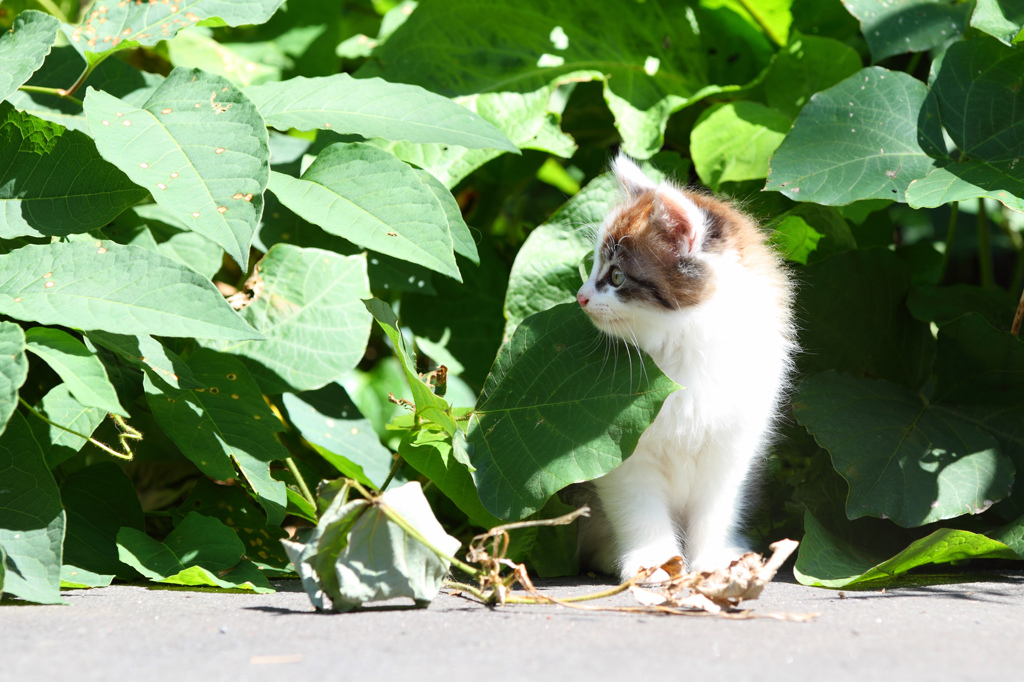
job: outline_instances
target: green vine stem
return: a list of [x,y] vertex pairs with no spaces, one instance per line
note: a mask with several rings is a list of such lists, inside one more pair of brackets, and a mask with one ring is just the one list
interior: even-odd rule
[[128,440],[141,440],[143,434],[127,424],[122,418],[114,414],[110,415],[121,430],[119,440],[125,452],[119,452],[96,439],[91,436],[80,433],[60,424],[53,422],[26,402],[23,398],[19,397],[19,402],[34,415],[48,424],[85,440],[118,459],[133,461],[133,454],[127,443]]
[[401,455],[396,454],[394,462],[389,473],[384,482],[380,487],[379,492],[383,493],[387,488],[401,467],[403,462]]
[[50,13],[64,23],[71,23],[65,12],[51,0],[37,0],[39,5],[40,5]]
[[995,287],[993,268],[989,228],[984,198],[978,198],[977,230],[979,267],[982,288],[991,288]]
[[[581,595],[553,598],[544,597],[530,597],[506,596],[504,600],[505,604],[555,604],[563,602],[570,603],[597,600],[616,595],[626,591],[633,585],[631,580],[603,591]],[[470,594],[485,604],[491,604],[496,603],[497,594],[494,592],[487,594],[473,586],[455,581],[446,580],[443,584],[445,588],[456,591],[461,591]]]
[[95,69],[108,57],[115,52],[111,50],[100,55],[94,63],[88,64],[76,81],[66,90],[65,95],[68,96],[73,95],[84,83]]
[[293,459],[291,456],[285,458],[285,463],[289,471],[293,475],[303,497],[316,509],[316,500]]
[[74,103],[80,106],[84,105],[82,101],[68,94],[68,92],[62,89],[36,86],[22,85],[18,89],[25,92],[45,94],[52,95]]
[[950,205],[951,214],[945,242],[945,248],[943,254],[939,277],[938,284],[941,285],[945,277],[949,261],[957,221],[959,202],[955,201]]

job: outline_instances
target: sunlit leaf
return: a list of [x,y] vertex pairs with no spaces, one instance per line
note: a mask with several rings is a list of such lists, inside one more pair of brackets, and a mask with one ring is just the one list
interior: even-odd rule
[[4,100],[26,81],[40,67],[55,41],[61,23],[52,16],[33,10],[26,10],[18,15],[11,30],[0,35],[0,101]]
[[0,435],[18,405],[18,392],[28,376],[28,361],[25,354],[26,346],[25,335],[20,326],[8,321],[0,321]]
[[58,329],[42,327],[33,327],[26,332],[27,349],[44,360],[61,378],[77,401],[86,406],[101,408],[103,412],[110,412],[124,416],[129,416],[127,411],[120,405],[114,388],[107,376],[105,369],[97,356],[88,350],[83,343],[69,334]]

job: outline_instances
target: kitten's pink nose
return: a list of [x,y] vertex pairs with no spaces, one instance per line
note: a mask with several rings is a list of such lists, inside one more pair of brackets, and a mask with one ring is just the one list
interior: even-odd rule
[[581,292],[577,293],[577,300],[582,308],[586,307],[590,299]]

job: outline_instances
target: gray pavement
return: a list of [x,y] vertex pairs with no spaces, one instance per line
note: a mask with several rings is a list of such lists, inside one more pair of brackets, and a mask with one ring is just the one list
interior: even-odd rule
[[[821,616],[811,623],[585,612],[558,606],[509,606],[491,609],[443,594],[426,610],[399,609],[399,602],[341,615],[315,614],[297,581],[281,581],[278,592],[269,596],[133,586],[65,592],[69,606],[4,605],[0,610],[0,680],[276,680],[296,678],[342,680],[467,680],[493,682],[508,680],[698,680],[702,679],[803,680],[1024,680],[1024,572],[959,576],[956,583],[893,587],[884,590],[838,592],[800,586],[781,574],[751,606],[757,612],[819,612]],[[539,583],[559,596],[596,591],[608,583],[583,578]],[[622,595],[602,603],[630,605],[631,597]]]

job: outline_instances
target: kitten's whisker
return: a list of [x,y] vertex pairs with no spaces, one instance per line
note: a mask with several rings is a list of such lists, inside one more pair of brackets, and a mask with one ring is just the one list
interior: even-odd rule
[[646,380],[649,387],[650,385],[650,381],[649,376],[646,371],[646,367],[641,349],[640,349],[638,340],[634,330],[627,324],[626,329],[632,339],[634,347],[636,348],[642,371],[642,378]]

